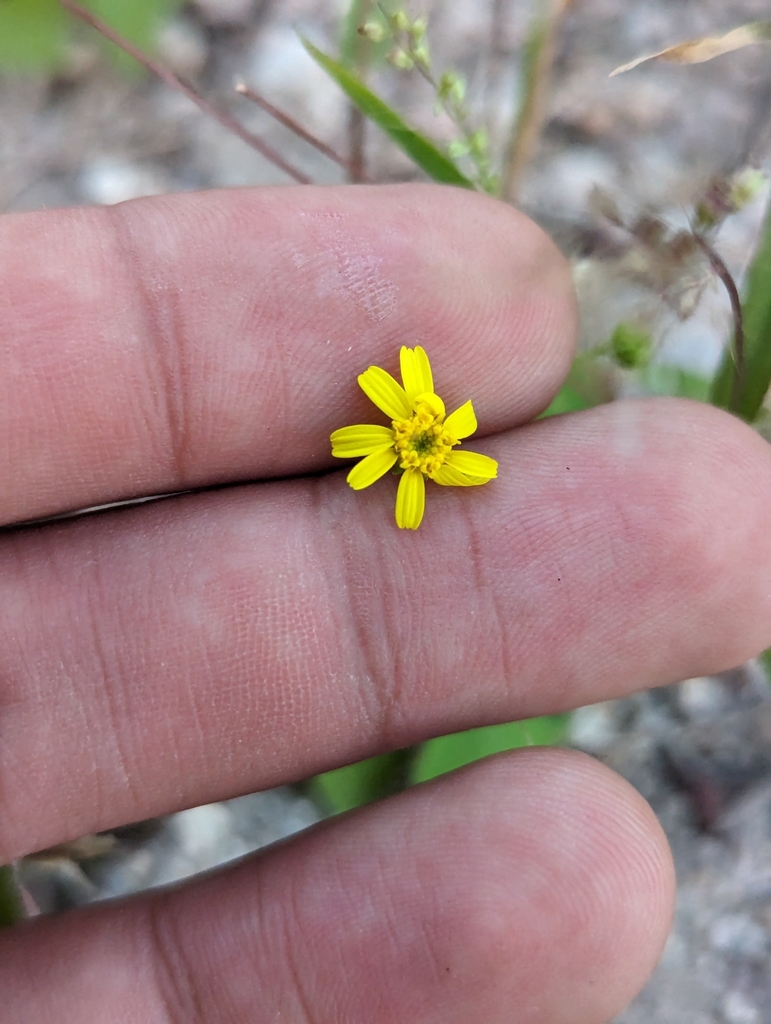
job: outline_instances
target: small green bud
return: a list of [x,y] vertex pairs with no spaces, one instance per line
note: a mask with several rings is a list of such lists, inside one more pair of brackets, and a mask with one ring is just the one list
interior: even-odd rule
[[385,37],[386,31],[382,23],[371,21],[360,26],[358,29],[359,34],[365,37],[374,43],[380,43]]
[[452,159],[456,159],[468,155],[470,146],[465,139],[456,139],[449,143],[447,150],[448,154]]
[[388,56],[387,60],[395,67],[404,70],[411,70],[414,66],[413,58],[403,50],[399,48],[394,48]]
[[485,128],[480,128],[470,136],[469,141],[470,152],[477,158],[486,157],[489,146],[489,140],[487,132]]
[[622,322],[617,325],[612,334],[609,344],[609,350],[618,365],[625,369],[643,369],[650,363],[652,352],[652,342],[650,336],[642,330],[628,323]]
[[427,16],[421,16],[416,19],[409,28],[410,34],[415,43],[419,43],[424,37],[426,32],[428,21]]
[[410,22],[406,13],[402,8],[391,15],[391,21],[394,28],[398,31],[409,31],[410,27]]
[[430,55],[427,45],[424,43],[415,48],[412,53],[415,63],[419,64],[426,68],[430,68]]
[[459,107],[463,104],[466,94],[466,81],[461,75],[455,75],[451,90],[451,97],[454,103]]
[[466,83],[462,76],[452,71],[448,71],[443,73],[439,80],[437,92],[439,99],[444,102],[451,101],[458,107],[462,104],[466,94]]
[[740,210],[752,201],[765,184],[767,179],[763,172],[754,168],[746,168],[735,175],[731,182],[729,201],[735,210]]

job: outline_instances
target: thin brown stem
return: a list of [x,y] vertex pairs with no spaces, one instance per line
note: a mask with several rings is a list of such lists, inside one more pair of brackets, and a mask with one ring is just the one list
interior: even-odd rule
[[513,125],[500,187],[501,197],[514,203],[518,196],[525,170],[535,154],[540,139],[551,83],[556,37],[562,17],[572,0],[539,0],[541,8],[531,27],[523,59],[524,71],[521,79],[523,98]]
[[203,111],[258,152],[295,181],[302,184],[311,184],[311,179],[287,161],[274,149],[257,136],[250,132],[226,111],[221,109],[203,96],[188,82],[148,56],[104,22],[73,0],[59,0],[60,4],[75,17],[87,24],[130,56],[176,91],[182,93]]
[[366,152],[365,148],[366,136],[366,118],[354,104],[350,103],[349,107],[347,133],[350,157],[347,163],[349,181],[353,183],[364,183],[371,180],[366,173]]
[[293,118],[281,110],[252,88],[239,81],[235,86],[235,91],[258,106],[273,118],[349,173],[351,172],[351,161],[347,160],[316,136],[305,129]]
[[708,259],[712,268],[722,282],[728,295],[731,307],[734,331],[733,336],[734,371],[729,408],[734,409],[737,404],[743,382],[745,354],[743,315],[741,300],[737,286],[733,277],[725,263],[704,236],[694,232],[693,237]]
[[[366,172],[366,145],[367,123],[366,118],[356,105],[349,101],[347,128],[349,181],[353,183],[362,183],[370,180]],[[349,56],[361,81],[366,82],[372,59],[372,47],[370,41],[357,31]],[[359,29],[369,20],[378,7],[377,0],[352,0],[349,9],[349,18],[356,12],[359,22]]]

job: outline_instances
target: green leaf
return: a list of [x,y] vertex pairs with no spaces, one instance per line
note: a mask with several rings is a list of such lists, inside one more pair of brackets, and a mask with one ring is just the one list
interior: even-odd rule
[[420,168],[434,181],[473,189],[474,185],[457,167],[453,161],[443,153],[427,138],[408,126],[395,111],[376,95],[342,64],[320,51],[307,40],[301,39],[308,52],[340,87],[363,114],[384,130],[410,158]]
[[57,0],[0,0],[0,67],[14,71],[27,70],[50,70],[56,67],[61,61],[67,26],[65,15]]
[[569,718],[569,714],[561,714],[476,729],[430,740],[420,747],[412,768],[411,779],[413,783],[423,782],[486,756],[503,751],[527,746],[554,745],[564,742]]
[[548,407],[538,418],[546,418],[551,416],[584,410],[591,407],[591,403],[586,400],[568,386],[563,386]]
[[715,405],[728,409],[749,422],[753,422],[758,415],[771,381],[771,204],[769,204],[759,244],[748,272],[743,306],[744,330],[744,370],[738,386],[734,387],[735,368],[733,351],[728,350],[713,385],[711,399]]
[[328,813],[340,813],[385,797],[404,788],[408,780],[409,767],[414,756],[414,749],[408,749],[382,755],[321,774],[309,781],[309,794]]

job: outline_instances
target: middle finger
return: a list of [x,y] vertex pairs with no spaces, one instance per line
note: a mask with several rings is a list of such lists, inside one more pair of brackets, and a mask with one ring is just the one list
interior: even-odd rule
[[424,526],[410,535],[392,525],[393,480],[356,495],[345,484],[344,473],[210,493],[8,535],[0,543],[0,819],[0,862],[71,836],[288,780],[443,732],[561,709],[696,673],[726,669],[769,643],[771,548],[766,522],[771,493],[768,446],[743,424],[713,410],[685,402],[627,403],[534,425],[485,442],[485,450],[501,461],[500,478],[481,489],[432,488]]

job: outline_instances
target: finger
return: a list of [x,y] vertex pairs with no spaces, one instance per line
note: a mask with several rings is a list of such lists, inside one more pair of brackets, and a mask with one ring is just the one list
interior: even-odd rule
[[384,1024],[466,1024],[471,1021],[529,1024],[605,1024],[640,989],[662,947],[671,916],[674,877],[665,839],[649,808],[624,781],[587,757],[555,751],[529,751],[494,759],[312,832],[236,868],[177,890],[46,920],[0,935],[0,986],[8,1019],[17,1024],[97,1023],[109,1018],[127,1024],[284,1020]]
[[536,226],[509,207],[461,190],[409,187],[238,190],[143,200],[108,208],[23,214],[0,219],[0,478],[14,482],[0,493],[0,521],[14,521],[105,501],[225,481],[304,472],[330,465],[329,432],[374,412],[355,380],[370,362],[396,370],[400,345],[422,343],[435,360],[437,383],[449,403],[460,404],[473,396],[484,432],[527,420],[547,404],[570,364],[574,330],[574,304],[568,266]]
[[769,447],[746,426],[715,410],[687,402],[626,403],[534,425],[485,443],[500,462],[500,478],[479,489],[431,488],[424,526],[409,536],[393,524],[394,480],[354,494],[339,475],[199,495],[4,537],[0,543],[0,819],[0,862],[78,834],[303,777],[348,761],[468,727],[555,711],[736,664],[771,643],[771,537],[766,524],[771,498]]

